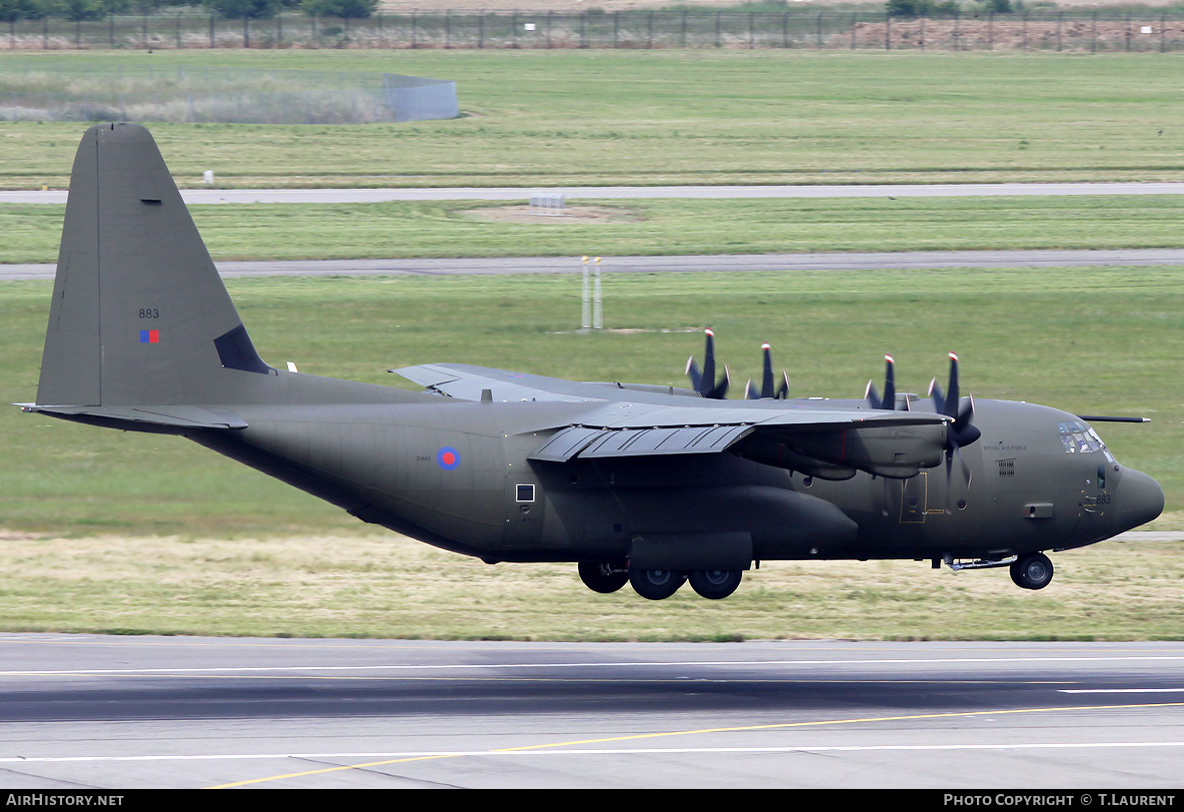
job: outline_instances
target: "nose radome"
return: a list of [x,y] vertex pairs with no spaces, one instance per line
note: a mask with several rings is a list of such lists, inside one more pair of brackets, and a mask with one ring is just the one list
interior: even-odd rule
[[1158,482],[1150,476],[1134,469],[1124,468],[1116,493],[1117,521],[1124,531],[1149,523],[1160,515],[1164,507],[1164,493]]

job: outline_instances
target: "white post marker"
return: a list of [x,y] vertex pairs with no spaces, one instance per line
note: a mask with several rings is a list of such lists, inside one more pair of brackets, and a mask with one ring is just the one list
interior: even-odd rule
[[214,186],[214,172],[211,170],[205,170],[203,173],[203,181],[206,186]]
[[593,315],[593,328],[598,330],[603,328],[602,304],[601,285],[601,257],[595,257],[595,284]]
[[590,306],[589,283],[588,265],[589,257],[585,254],[582,258],[583,266],[582,293],[582,331],[588,331],[591,325],[590,316]]

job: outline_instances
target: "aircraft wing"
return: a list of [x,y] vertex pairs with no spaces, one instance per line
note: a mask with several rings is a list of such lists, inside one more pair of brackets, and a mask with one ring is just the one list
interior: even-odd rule
[[689,390],[611,383],[573,381],[505,370],[458,364],[427,364],[389,370],[430,390],[456,399],[477,401],[481,399],[483,390],[489,390],[491,399],[498,402],[541,401],[576,402],[624,397],[626,392],[655,391],[664,394],[681,394],[698,395]]
[[763,463],[829,479],[847,479],[859,470],[900,479],[941,464],[946,446],[948,418],[933,413],[903,412],[876,412],[818,407],[757,409],[744,402],[714,401],[698,406],[640,404],[631,402],[607,403],[580,416],[580,422],[557,429],[529,458],[535,461],[565,463],[577,459],[602,459],[730,452]]
[[945,455],[948,418],[929,412],[899,412],[846,408],[823,401],[733,401],[702,398],[692,391],[669,387],[571,381],[503,370],[455,364],[430,364],[391,370],[438,393],[463,400],[480,400],[486,390],[492,402],[521,401],[585,403],[591,407],[568,425],[533,426],[528,430],[553,432],[528,458],[539,462],[566,463],[578,459],[634,458],[731,452],[759,462],[829,479],[847,479],[860,470],[879,475],[898,478],[914,476],[920,469],[940,465]]

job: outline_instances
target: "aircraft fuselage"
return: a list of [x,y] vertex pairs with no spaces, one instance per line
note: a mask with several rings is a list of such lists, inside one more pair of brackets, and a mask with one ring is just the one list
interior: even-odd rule
[[[718,555],[730,561],[750,550],[752,559],[999,558],[1033,551],[1084,546],[1148,521],[1162,509],[1162,491],[1149,477],[1120,465],[1080,417],[1040,405],[978,400],[975,421],[983,436],[949,463],[900,480],[860,473],[838,482],[745,459],[737,453],[554,462],[527,460],[552,431],[523,429],[523,425],[576,421],[587,405],[563,403],[479,403],[428,396],[410,402],[345,405],[238,408],[249,427],[235,434],[194,435],[194,439],[339,505],[354,515],[440,547],[494,561],[626,560],[636,553],[637,540],[667,540],[685,556]],[[717,540],[747,538],[737,547]]]

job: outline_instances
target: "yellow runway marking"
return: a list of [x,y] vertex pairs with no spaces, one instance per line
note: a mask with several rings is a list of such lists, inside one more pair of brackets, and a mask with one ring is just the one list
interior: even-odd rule
[[[495,749],[489,753],[503,753],[537,751],[564,747],[698,735],[841,725],[973,717],[1084,711],[1123,710],[1174,707],[1184,707],[1184,703],[1149,703],[1145,704],[1109,705],[958,712],[897,716],[781,723],[664,732],[581,740]],[[273,781],[359,769],[365,769],[395,764],[463,757],[470,754],[441,754],[388,760],[341,766],[291,773],[218,785],[209,788],[213,789],[230,788]]]

